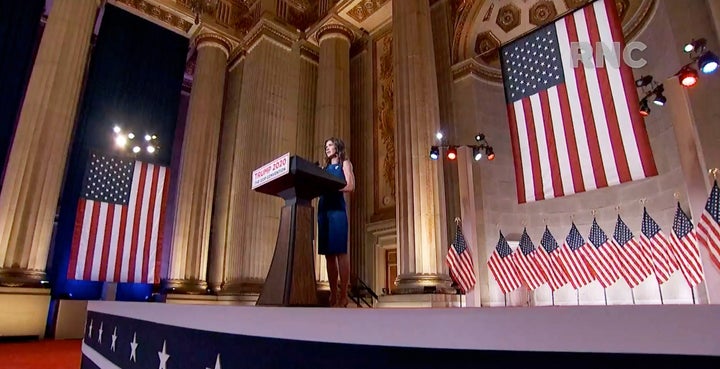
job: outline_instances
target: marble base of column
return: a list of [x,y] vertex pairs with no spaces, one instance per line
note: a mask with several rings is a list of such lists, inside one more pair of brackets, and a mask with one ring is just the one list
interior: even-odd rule
[[16,268],[0,268],[0,286],[9,287],[29,287],[36,288],[47,287],[47,276],[45,272]]
[[230,295],[259,294],[262,290],[264,283],[263,281],[244,281],[242,282],[228,282],[224,284],[222,290],[217,294],[222,295]]
[[457,292],[455,288],[451,287],[452,281],[448,275],[440,274],[402,274],[397,277],[396,284],[397,288],[393,290],[393,294],[456,294]]
[[179,279],[170,279],[168,280],[163,280],[162,287],[163,291],[169,294],[206,294],[207,292],[208,286],[206,281],[199,280]]

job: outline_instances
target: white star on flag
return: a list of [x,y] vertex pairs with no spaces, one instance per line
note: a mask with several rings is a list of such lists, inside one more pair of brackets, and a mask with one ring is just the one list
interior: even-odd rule
[[92,318],[89,326],[88,333],[89,338],[92,338],[92,333],[93,321]]
[[138,346],[138,344],[136,340],[136,334],[135,332],[133,336],[133,340],[130,344],[131,348],[130,360],[137,362],[136,357],[136,350]]
[[114,352],[116,349],[117,330],[117,327],[116,326],[113,332],[111,346],[111,350]]
[[101,325],[98,331],[98,343],[102,343],[102,338],[103,326],[103,322],[101,322]]
[[159,369],[166,369],[167,361],[169,358],[171,356],[167,354],[166,349],[166,341],[164,341],[163,344],[163,348],[162,352],[158,352],[158,355],[160,360]]
[[[220,354],[218,354],[216,360],[215,366],[214,369],[221,369],[220,358]],[[212,368],[206,367],[206,369],[210,369]]]

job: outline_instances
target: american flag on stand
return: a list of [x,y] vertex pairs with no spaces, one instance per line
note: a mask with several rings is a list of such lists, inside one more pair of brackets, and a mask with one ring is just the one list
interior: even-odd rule
[[609,240],[604,231],[600,227],[594,218],[587,244],[581,249],[583,255],[588,263],[597,279],[604,288],[609,287],[620,279],[620,275],[618,261],[619,256],[617,250]]
[[525,229],[524,230],[519,243],[518,249],[513,253],[515,262],[519,275],[531,291],[534,290],[546,282],[547,278],[545,273],[535,259],[536,257],[536,249]]
[[715,181],[702,215],[698,224],[698,234],[700,242],[709,252],[711,260],[716,268],[720,269],[720,189]]
[[95,152],[90,154],[78,207],[67,279],[114,282],[159,283],[161,251],[164,217],[170,176],[167,168],[126,158]]
[[636,287],[652,274],[652,267],[640,243],[634,237],[631,231],[618,214],[615,228],[613,241],[618,251],[619,256],[618,260],[620,263],[619,270],[625,280],[631,288]]
[[699,250],[695,233],[693,229],[693,224],[681,208],[678,201],[676,212],[673,223],[671,237],[671,245],[673,253],[686,280],[690,287],[694,287],[704,280],[704,273],[700,258]]
[[560,248],[560,259],[563,267],[570,282],[576,290],[592,282],[595,278],[582,254],[582,250],[585,246],[585,242],[582,236],[573,222],[570,230],[565,242]]
[[524,203],[559,197],[655,176],[657,172],[645,126],[639,111],[638,97],[631,69],[623,62],[604,60],[603,66],[596,67],[590,54],[578,61],[578,45],[592,45],[593,51],[603,46],[610,51],[617,42],[624,49],[621,23],[613,0],[598,0],[503,47],[500,53],[515,169],[518,203]]
[[661,284],[666,282],[679,267],[678,262],[672,250],[671,243],[659,226],[649,214],[645,207],[642,221],[640,241],[651,262],[657,281]]
[[467,293],[473,288],[476,283],[476,280],[473,261],[459,222],[458,223],[454,240],[450,248],[449,248],[446,260],[449,266],[450,275],[455,281],[461,289],[463,293]]
[[543,269],[546,273],[548,283],[553,291],[557,290],[569,282],[562,265],[560,253],[558,250],[559,246],[557,242],[547,226],[546,227],[541,240],[541,247],[536,251],[537,256],[536,260],[541,264]]
[[513,252],[501,231],[500,233],[499,239],[494,251],[488,259],[488,266],[495,279],[498,283],[501,291],[505,294],[519,288],[522,284],[521,280],[511,255]]

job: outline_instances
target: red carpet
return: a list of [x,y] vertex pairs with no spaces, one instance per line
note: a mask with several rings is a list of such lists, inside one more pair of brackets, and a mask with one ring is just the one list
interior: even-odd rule
[[0,342],[0,366],[4,369],[79,369],[81,360],[81,340],[43,340],[39,341],[11,342]]

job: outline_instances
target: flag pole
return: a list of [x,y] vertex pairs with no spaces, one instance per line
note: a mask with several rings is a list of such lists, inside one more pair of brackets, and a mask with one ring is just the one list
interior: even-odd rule
[[631,288],[631,296],[633,304],[633,305],[636,304],[635,298],[634,295],[634,288]]
[[[661,286],[661,285],[658,281],[658,287],[660,296],[661,304],[662,306],[664,303],[663,296]],[[657,276],[656,279],[657,281]]]

